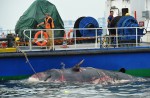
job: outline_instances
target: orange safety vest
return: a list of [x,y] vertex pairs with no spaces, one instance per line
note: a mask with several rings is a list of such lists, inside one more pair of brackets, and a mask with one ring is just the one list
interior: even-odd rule
[[[53,29],[54,28],[54,24],[53,19],[49,16],[48,18],[45,18],[45,28],[47,29],[51,29],[52,28]],[[51,22],[52,23],[48,23],[49,19],[53,20]]]

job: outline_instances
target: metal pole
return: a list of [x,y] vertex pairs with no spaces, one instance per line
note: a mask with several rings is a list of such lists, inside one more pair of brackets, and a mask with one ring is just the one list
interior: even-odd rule
[[54,46],[54,30],[52,28],[52,38],[53,42],[52,40],[53,44],[52,42],[53,46],[53,51],[55,49]]
[[136,27],[136,47],[138,46],[138,34],[137,33],[138,33],[137,29],[138,30]]
[[43,34],[41,29],[41,39],[43,39]]
[[31,35],[32,37],[31,33],[32,33],[30,29],[30,37],[29,41],[30,45],[29,43],[30,52],[32,49],[32,40]]
[[116,46],[118,49],[118,29],[116,27]]
[[102,48],[102,35],[100,35],[100,48]]
[[95,48],[97,48],[97,40],[98,36],[97,31],[99,29],[94,29],[96,30],[95,34],[96,32],[95,36],[96,34],[95,44]]
[[77,48],[76,45],[76,28],[74,34],[75,32],[74,36],[75,34],[75,39],[74,37],[75,41],[75,48]]

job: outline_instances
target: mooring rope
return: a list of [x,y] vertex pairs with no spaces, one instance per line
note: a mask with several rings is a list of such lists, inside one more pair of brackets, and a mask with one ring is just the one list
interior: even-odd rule
[[28,63],[30,67],[35,74],[37,73],[30,62],[26,53],[19,48],[18,49],[19,51],[24,54],[26,61],[26,63]]

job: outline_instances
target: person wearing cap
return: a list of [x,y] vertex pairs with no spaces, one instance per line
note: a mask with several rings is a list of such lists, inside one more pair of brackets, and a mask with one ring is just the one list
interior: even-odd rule
[[36,26],[39,27],[41,25],[45,25],[45,29],[48,29],[46,31],[49,37],[49,39],[47,43],[47,46],[50,46],[50,49],[52,49],[53,41],[53,37],[52,30],[49,30],[54,28],[54,22],[51,16],[47,13],[46,12],[44,22],[42,22]]

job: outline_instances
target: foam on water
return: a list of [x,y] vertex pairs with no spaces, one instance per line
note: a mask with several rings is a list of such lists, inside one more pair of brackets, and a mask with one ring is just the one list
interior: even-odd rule
[[21,81],[14,81],[0,82],[0,97],[6,97],[17,98],[15,97],[24,98],[92,98],[90,97],[95,98],[128,98],[149,98],[150,96],[150,83],[149,81],[141,82],[136,82],[119,84],[115,84],[105,85],[96,84],[80,83],[82,84],[76,83],[56,83],[38,82],[28,82],[28,80],[23,80]]

